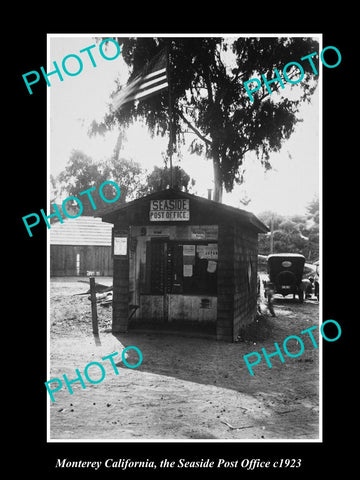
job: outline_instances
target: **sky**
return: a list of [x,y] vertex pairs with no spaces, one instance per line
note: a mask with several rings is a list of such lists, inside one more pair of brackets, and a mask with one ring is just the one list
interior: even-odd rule
[[[112,154],[117,138],[116,130],[105,136],[88,137],[87,131],[92,120],[101,121],[108,110],[109,96],[115,88],[115,79],[125,84],[128,77],[128,68],[120,55],[113,60],[107,60],[101,57],[97,46],[91,50],[97,66],[93,67],[90,59],[85,52],[78,51],[96,43],[92,36],[82,36],[48,35],[48,73],[54,60],[60,65],[65,55],[78,54],[83,61],[83,70],[76,76],[68,76],[64,74],[62,83],[56,75],[49,76],[52,85],[48,89],[48,170],[55,177],[64,169],[72,150],[79,149],[96,161],[107,158]],[[319,86],[309,104],[303,104],[298,115],[303,121],[297,124],[291,138],[283,144],[280,152],[271,154],[270,159],[273,169],[265,172],[255,154],[251,152],[244,158],[245,180],[242,185],[236,185],[231,193],[224,192],[223,203],[247,210],[257,214],[269,209],[283,215],[304,214],[309,203],[319,193],[321,172],[319,167],[321,134],[320,101]],[[127,138],[120,153],[121,157],[135,160],[150,173],[155,165],[163,166],[162,154],[167,148],[168,138],[151,138],[145,126],[136,123],[127,132]],[[184,146],[180,165],[196,182],[192,193],[207,197],[207,188],[214,188],[212,162],[197,155],[191,155]],[[78,64],[71,57],[66,64],[69,71],[77,72]],[[107,56],[115,55],[115,46],[110,44]],[[246,198],[251,200],[246,206],[239,201]]]

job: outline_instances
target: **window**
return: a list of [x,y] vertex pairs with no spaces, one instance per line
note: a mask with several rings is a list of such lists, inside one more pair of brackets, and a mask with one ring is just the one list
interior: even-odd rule
[[179,242],[160,239],[153,239],[148,245],[146,259],[146,282],[148,293],[153,294],[202,294],[209,295],[217,293],[217,277],[218,247],[217,243],[199,242]]

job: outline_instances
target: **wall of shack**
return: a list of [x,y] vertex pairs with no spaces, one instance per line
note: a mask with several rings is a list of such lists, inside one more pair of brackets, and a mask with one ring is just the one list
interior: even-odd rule
[[257,300],[257,264],[258,242],[257,233],[234,224],[219,226],[219,256],[218,279],[218,311],[217,319],[216,336],[218,340],[234,341],[238,336],[241,328],[250,323],[254,320],[256,314]]
[[[233,223],[219,224],[218,235],[218,263],[217,286],[217,305],[216,336],[217,340],[234,341],[238,336],[241,328],[253,321],[256,315],[257,297],[257,269],[258,237],[256,232]],[[114,258],[113,293],[113,332],[126,332],[128,328],[128,321],[130,297],[129,284],[129,258],[119,259]],[[114,230],[129,235],[129,228],[116,225]]]
[[111,276],[113,273],[113,264],[110,246],[68,245],[50,245],[50,276],[86,276],[87,271],[97,271],[98,275]]
[[258,245],[258,235],[250,230],[245,230],[237,225],[235,226],[234,245],[234,265],[235,271],[234,282],[235,286],[234,293],[233,341],[238,337],[241,328],[249,324],[255,319],[257,306],[257,267]]

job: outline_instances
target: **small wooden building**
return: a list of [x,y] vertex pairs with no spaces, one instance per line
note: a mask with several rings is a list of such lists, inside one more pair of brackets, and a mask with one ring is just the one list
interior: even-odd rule
[[257,272],[258,234],[267,232],[268,228],[251,213],[197,196],[171,189],[167,189],[141,198],[104,213],[99,213],[103,221],[114,225],[112,245],[114,266],[113,275],[113,332],[126,332],[130,328],[181,330],[196,332],[205,332],[219,339],[234,341],[237,337],[241,327],[253,321],[256,315],[257,297]]
[[51,225],[50,233],[50,276],[86,276],[87,271],[95,271],[99,275],[112,276],[113,270],[113,264],[111,250],[112,226],[102,222],[101,219],[91,216],[80,216],[73,219],[65,219],[63,223],[58,222]]

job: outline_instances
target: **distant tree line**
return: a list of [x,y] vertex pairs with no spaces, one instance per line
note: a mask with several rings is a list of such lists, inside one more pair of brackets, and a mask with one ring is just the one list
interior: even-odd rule
[[[116,204],[119,205],[148,194],[168,188],[171,184],[170,168],[155,166],[150,173],[144,170],[138,162],[115,156],[102,160],[95,160],[80,150],[73,150],[64,170],[57,176],[50,175],[50,185],[51,189],[50,204],[60,204],[63,199],[69,196],[78,197],[79,193],[93,187],[97,187],[91,194],[97,204],[103,204],[98,201],[98,189],[102,183],[108,180],[112,180],[120,186],[121,196]],[[183,191],[189,191],[195,185],[195,181],[179,166],[174,166],[173,171],[173,188]],[[93,215],[94,210],[86,195],[80,197],[83,207],[83,215]],[[116,193],[114,187],[106,185],[103,192],[106,198],[111,199]],[[73,212],[79,208],[78,204],[74,201]],[[68,204],[67,209],[72,208]]]
[[[64,170],[56,177],[50,176],[51,186],[50,204],[61,204],[62,199],[71,196],[78,197],[79,193],[92,187],[98,187],[107,180],[112,180],[120,186],[121,196],[117,203],[119,205],[154,192],[169,188],[171,184],[171,174],[169,168],[155,166],[150,173],[145,171],[138,162],[120,157],[116,155],[104,160],[96,161],[80,150],[73,150]],[[265,211],[257,215],[259,219],[269,227],[273,226],[273,253],[302,253],[310,263],[319,259],[319,202],[317,196],[309,203],[305,215],[284,216],[271,211]],[[173,171],[173,188],[188,192],[194,187],[195,182],[180,166],[174,166]],[[265,255],[271,254],[271,234],[259,235],[259,253]],[[87,196],[82,196],[81,201],[83,205],[83,215],[94,215],[93,206],[87,200]],[[111,185],[107,185],[108,190],[104,189],[104,195],[110,199],[113,194]],[[98,189],[92,193],[96,204],[103,204],[98,198]],[[72,209],[77,210],[78,206],[75,202]],[[53,221],[57,221],[57,217],[53,217]]]
[[[318,261],[319,257],[319,202],[316,196],[308,205],[305,215],[296,215],[284,216],[268,210],[258,214],[258,218],[270,228],[272,223],[273,229],[273,253],[298,253],[303,254],[308,262]],[[267,255],[271,253],[271,233],[264,235],[259,235],[259,254]]]

